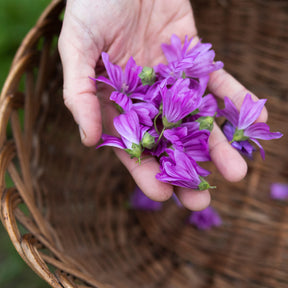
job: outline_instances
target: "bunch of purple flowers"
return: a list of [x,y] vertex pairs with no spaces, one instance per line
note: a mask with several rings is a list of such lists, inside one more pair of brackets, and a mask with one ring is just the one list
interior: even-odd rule
[[205,94],[210,73],[223,67],[222,61],[214,62],[215,52],[211,49],[211,45],[199,42],[190,49],[192,39],[186,37],[183,45],[178,37],[174,35],[171,38],[171,45],[162,44],[162,49],[166,57],[168,64],[160,64],[154,67],[139,67],[131,56],[124,71],[118,66],[111,63],[107,53],[102,52],[102,59],[109,77],[100,76],[93,80],[106,83],[114,89],[109,98],[120,111],[120,115],[114,118],[114,125],[120,137],[102,134],[103,143],[97,147],[112,146],[125,150],[133,158],[137,158],[140,164],[142,158],[146,155],[151,155],[158,158],[160,165],[160,172],[155,176],[158,180],[178,186],[201,190],[212,188],[205,179],[210,173],[198,164],[204,161],[210,161],[209,147],[208,142],[216,114],[224,116],[229,120],[224,127],[224,132],[234,147],[249,157],[255,149],[248,140],[252,140],[264,151],[256,139],[271,139],[281,137],[281,133],[271,133],[267,124],[261,123],[252,124],[258,117],[264,105],[263,99],[255,103],[247,96],[244,102],[243,111],[238,112],[234,105],[229,99],[225,99],[226,108],[219,111],[216,100],[212,94]]

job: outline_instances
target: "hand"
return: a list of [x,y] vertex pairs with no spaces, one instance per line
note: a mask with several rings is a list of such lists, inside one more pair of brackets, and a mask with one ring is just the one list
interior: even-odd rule
[[[64,71],[64,88],[63,92],[65,104],[72,113],[79,126],[82,142],[88,146],[94,146],[100,140],[102,132],[102,125],[112,133],[112,121],[115,114],[114,108],[108,104],[108,88],[99,87],[97,92],[95,84],[89,77],[96,78],[103,70],[103,65],[99,59],[101,52],[105,51],[109,54],[111,62],[124,67],[130,56],[132,55],[138,65],[151,67],[161,62],[165,63],[165,59],[161,49],[161,43],[169,43],[171,35],[175,34],[184,40],[184,36],[194,37],[197,42],[197,32],[194,21],[192,10],[188,0],[171,0],[168,5],[166,0],[145,1],[131,0],[82,1],[78,0],[68,0],[62,29],[59,40],[59,49]],[[171,197],[174,188],[170,185],[156,180],[155,176],[159,171],[159,164],[153,157],[143,160],[140,165],[124,151],[116,148],[115,153],[127,168],[143,192],[152,199],[158,201],[164,201]],[[239,181],[247,174],[247,164],[237,151],[232,148],[219,128],[215,125],[209,140],[212,160],[218,169],[228,181]],[[227,95],[240,108],[245,95],[248,91],[236,80],[222,69],[211,74],[208,88],[214,95],[222,99]],[[210,195],[208,191],[194,191],[182,188],[175,188],[178,197],[185,207],[192,210],[201,210],[210,204]],[[266,121],[268,113],[264,109],[259,120]]]

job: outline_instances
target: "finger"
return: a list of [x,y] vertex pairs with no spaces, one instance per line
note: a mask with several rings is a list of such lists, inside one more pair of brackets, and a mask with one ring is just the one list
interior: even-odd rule
[[231,146],[222,132],[218,125],[214,125],[213,129],[209,138],[209,143],[210,155],[212,160],[217,168],[224,177],[227,180],[231,182],[235,182],[239,181],[244,178],[247,173],[247,163],[243,158],[238,152],[238,151]]
[[63,94],[65,104],[71,112],[76,122],[79,126],[82,143],[88,146],[95,145],[100,139],[102,131],[100,107],[100,104],[96,96],[96,87],[94,82],[88,77],[95,77],[95,68],[97,60],[99,56],[98,50],[88,46],[81,41],[80,36],[72,30],[73,26],[68,20],[64,24],[61,33],[58,46],[63,66],[64,83]]
[[186,208],[193,211],[199,211],[204,209],[209,206],[211,199],[211,198],[210,194],[208,190],[200,191],[188,189],[189,188],[175,187],[175,192],[178,198],[185,208]]
[[154,157],[149,156],[145,159],[141,160],[141,164],[137,163],[135,158],[131,159],[129,155],[124,151],[115,147],[115,152],[117,156],[124,165],[126,167],[138,186],[143,192],[146,196],[155,201],[166,201],[172,196],[173,192],[173,186],[169,184],[160,181],[155,178],[156,174],[160,172],[159,168],[159,164]]
[[[222,99],[226,96],[229,97],[239,110],[241,106],[246,94],[249,93],[255,101],[259,99],[252,93],[248,90],[239,82],[231,75],[224,70],[225,69],[220,69],[210,74],[210,78],[208,84],[208,89],[216,96]],[[266,122],[268,117],[267,111],[265,107],[264,107],[257,121],[262,122]]]

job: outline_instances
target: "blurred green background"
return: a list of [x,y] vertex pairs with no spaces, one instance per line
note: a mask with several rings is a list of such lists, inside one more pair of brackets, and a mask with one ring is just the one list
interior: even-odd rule
[[[13,58],[21,42],[27,33],[35,24],[39,16],[45,8],[51,1],[47,0],[40,0],[36,1],[26,0],[22,0],[18,1],[14,0],[0,0],[0,87],[2,87],[7,76]],[[46,288],[50,286],[34,273],[26,264],[17,253],[10,240],[6,231],[0,221],[0,288],[27,288]],[[10,185],[13,183],[8,183],[6,184]]]

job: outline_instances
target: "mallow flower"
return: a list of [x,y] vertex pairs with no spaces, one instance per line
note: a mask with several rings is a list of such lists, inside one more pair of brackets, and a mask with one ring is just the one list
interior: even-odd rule
[[201,211],[195,211],[191,213],[189,218],[188,221],[189,223],[195,226],[200,230],[207,230],[213,227],[221,226],[222,222],[222,221],[219,215],[215,209],[210,206],[208,206],[208,207]]
[[190,46],[193,39],[192,37],[189,41],[187,35],[182,47],[181,39],[175,35],[172,35],[171,40],[171,45],[167,44],[162,44],[162,50],[166,57],[168,64],[160,64],[155,67],[155,71],[159,74],[160,78],[167,78],[169,83],[173,83],[173,79],[176,80],[180,78],[200,78],[208,75],[212,72],[222,68],[224,64],[220,61],[214,62],[215,54],[214,50],[210,50],[212,46],[210,43],[202,43],[199,40],[196,45],[189,49]]
[[101,55],[102,56],[102,60],[106,69],[109,79],[103,76],[100,76],[94,80],[105,83],[112,87],[117,91],[121,93],[129,95],[137,89],[141,83],[140,79],[138,76],[142,70],[142,66],[137,66],[132,56],[128,61],[125,68],[124,73],[121,67],[117,65],[113,64],[109,61],[109,55],[103,51]]
[[111,146],[123,149],[133,158],[138,158],[139,162],[143,151],[143,147],[142,142],[149,127],[144,126],[140,124],[138,115],[133,109],[128,112],[120,115],[114,118],[114,126],[117,131],[120,135],[121,138],[104,134],[102,136],[103,143],[98,146],[97,148],[104,146]]
[[115,91],[111,93],[110,100],[111,100],[116,104],[119,109],[120,107],[120,112],[128,113],[128,112],[132,110],[136,112],[138,116],[139,120],[140,123],[147,126],[152,126],[153,124],[153,118],[158,114],[158,110],[152,103],[148,102],[138,101],[137,103],[133,103],[133,101],[126,95]]
[[156,174],[156,179],[163,182],[169,183],[173,185],[199,190],[205,190],[209,188],[213,188],[202,178],[209,175],[209,172],[198,165],[195,160],[185,153],[178,150],[166,149],[167,156],[162,156],[160,160],[160,173]]
[[288,184],[286,183],[272,183],[270,187],[270,194],[272,199],[281,200],[287,200],[288,198]]
[[161,209],[162,207],[162,202],[157,202],[152,200],[146,196],[138,186],[136,186],[131,196],[130,197],[130,201],[131,208],[140,210],[153,211],[157,211]]
[[208,139],[210,135],[210,131],[206,130],[199,130],[200,126],[199,122],[188,122],[183,124],[179,127],[177,127],[170,129],[165,130],[163,136],[173,144],[173,148],[177,149],[186,153],[190,156],[196,161],[209,161],[211,160],[209,152]]
[[162,96],[163,109],[162,118],[164,128],[171,128],[179,125],[182,119],[191,113],[198,108],[201,102],[202,95],[201,95],[202,89],[189,89],[190,81],[187,79],[178,79],[170,89],[166,86],[160,87],[160,91]]
[[[244,141],[250,140],[256,144],[260,148],[260,152],[263,159],[265,158],[265,152],[263,148],[258,141],[258,139],[266,140],[277,139],[282,137],[282,133],[278,132],[270,132],[269,126],[265,123],[261,122],[255,123],[260,115],[266,101],[266,99],[262,99],[255,102],[252,99],[251,95],[247,93],[244,100],[239,113],[233,102],[227,97],[224,98],[225,108],[218,111],[218,116],[224,116],[230,123],[230,127],[226,127],[226,131],[233,131],[233,136],[231,140],[229,140],[232,144],[236,142],[233,146],[237,149],[241,151],[244,143],[248,148],[247,142],[240,143]],[[232,136],[226,133],[224,128],[224,134],[230,138]],[[242,145],[238,147],[237,143]]]

